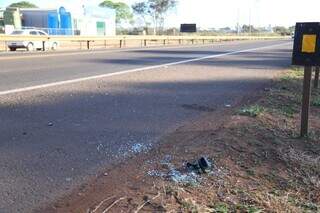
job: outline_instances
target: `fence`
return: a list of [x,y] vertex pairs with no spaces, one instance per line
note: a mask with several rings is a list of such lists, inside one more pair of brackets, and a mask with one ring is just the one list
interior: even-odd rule
[[67,28],[48,28],[32,27],[24,26],[20,28],[16,28],[15,30],[40,30],[45,32],[49,35],[72,35],[70,36],[76,35],[80,35],[80,31],[78,30]]
[[17,35],[0,35],[0,42],[2,42],[2,49],[6,49],[6,42],[13,41],[42,41],[43,43],[49,41],[55,41],[59,42],[59,46],[63,49],[92,49],[114,47],[135,47],[139,46],[144,47],[148,46],[169,45],[201,44],[205,44],[223,41],[257,40],[282,39],[286,39],[289,37],[273,36],[33,36],[29,35],[25,36]]

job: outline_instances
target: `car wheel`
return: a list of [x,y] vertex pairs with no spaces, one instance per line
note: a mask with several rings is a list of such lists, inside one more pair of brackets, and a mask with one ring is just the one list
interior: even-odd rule
[[8,48],[11,50],[9,51],[16,51],[16,49],[17,48],[13,47]]
[[27,51],[34,51],[34,45],[31,43],[30,42],[27,46]]
[[57,50],[58,45],[55,41],[55,43],[53,43],[51,49],[53,50]]

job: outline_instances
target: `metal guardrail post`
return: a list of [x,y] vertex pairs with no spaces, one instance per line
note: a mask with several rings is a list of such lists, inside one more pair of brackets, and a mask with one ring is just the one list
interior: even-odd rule
[[90,47],[90,41],[88,39],[87,44],[87,48],[89,51]]
[[[163,36],[108,36],[104,37],[96,36],[50,36],[44,39],[46,42],[51,40],[65,42],[79,42],[80,49],[84,49],[87,42],[87,50],[90,49],[90,42],[101,41],[110,41],[114,42],[119,41],[120,43],[120,48],[124,47],[127,40],[140,40],[142,41],[141,45],[147,46],[147,40],[153,41],[157,41],[161,43],[163,41],[165,45],[169,44],[171,39],[177,42],[178,39],[179,44],[184,44],[184,42],[196,44],[202,41],[200,40],[208,41],[212,40],[213,42],[223,40],[232,40],[236,39],[243,40],[249,39],[251,38],[240,36],[238,37],[226,36],[170,36],[165,37]],[[0,41],[6,42],[11,41],[39,41],[39,36],[26,36],[4,35],[0,34]],[[260,37],[257,39],[278,39],[284,37]],[[5,45],[5,49],[8,49],[7,45]],[[89,48],[88,47],[88,41],[89,43]],[[144,40],[144,45],[143,43]]]
[[316,67],[315,70],[314,84],[314,88],[317,89],[319,84],[319,77],[320,67]]

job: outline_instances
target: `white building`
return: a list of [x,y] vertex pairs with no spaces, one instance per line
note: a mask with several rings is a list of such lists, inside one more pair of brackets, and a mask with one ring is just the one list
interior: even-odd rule
[[112,36],[116,35],[116,14],[115,10],[111,9],[94,6],[83,6],[81,11],[71,11],[73,22],[73,29],[77,31],[80,35],[93,36],[97,35],[104,36]]

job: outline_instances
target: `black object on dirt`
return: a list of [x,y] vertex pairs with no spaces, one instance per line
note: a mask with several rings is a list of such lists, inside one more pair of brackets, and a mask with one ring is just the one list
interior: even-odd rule
[[199,166],[201,169],[203,173],[207,173],[211,168],[211,164],[207,158],[203,157],[199,159],[198,162]]
[[187,166],[188,169],[196,171],[200,173],[201,168],[200,167],[198,164],[199,163],[195,163],[193,164],[188,162],[186,166]]
[[199,173],[207,173],[211,170],[211,166],[212,167],[210,162],[207,158],[203,157],[202,157],[195,163],[189,163],[189,161],[186,165],[188,169],[195,171]]

